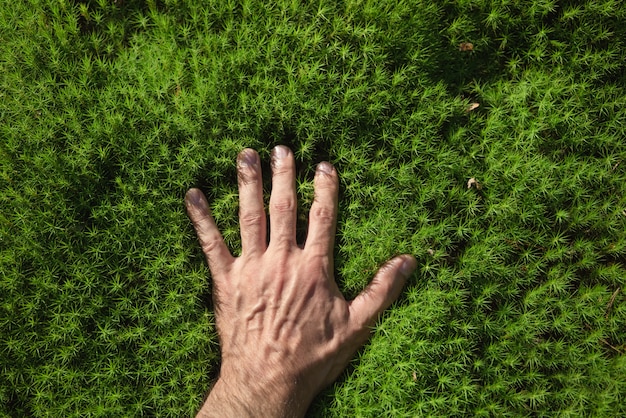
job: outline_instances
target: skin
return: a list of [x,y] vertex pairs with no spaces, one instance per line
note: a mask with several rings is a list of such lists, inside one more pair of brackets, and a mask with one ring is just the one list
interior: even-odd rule
[[314,180],[315,194],[309,217],[309,229],[305,244],[300,246],[296,241],[296,216],[295,159],[290,149],[280,145],[271,152],[272,188],[269,209],[271,238],[268,245],[263,195],[260,160],[256,151],[247,148],[238,155],[238,174],[242,252],[239,257],[232,257],[211,215],[207,200],[199,189],[189,189],[185,199],[188,213],[196,231],[213,278],[216,326],[220,340],[222,360],[220,374],[197,417],[302,417],[315,396],[338,377],[358,349],[369,339],[372,327],[381,313],[399,296],[406,280],[417,267],[415,258],[407,254],[395,257],[382,266],[365,290],[352,301],[346,301],[337,286],[333,273],[333,254],[338,202],[338,176],[333,166],[325,161],[318,165]]

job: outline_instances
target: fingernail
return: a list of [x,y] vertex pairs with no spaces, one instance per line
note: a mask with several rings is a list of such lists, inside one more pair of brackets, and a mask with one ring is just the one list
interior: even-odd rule
[[333,173],[333,168],[331,164],[327,162],[322,162],[317,165],[317,169],[318,171],[329,175]]
[[200,203],[201,198],[200,195],[199,191],[195,190],[192,189],[187,192],[185,201],[186,201],[187,206],[198,206]]
[[288,156],[288,148],[279,145],[274,148],[274,157],[277,159],[282,159]]
[[413,273],[417,267],[417,263],[414,257],[405,257],[400,269],[401,274],[406,278],[410,277]]
[[257,154],[251,150],[247,149],[244,149],[239,155],[239,159],[238,159],[240,166],[246,167],[255,165],[257,162]]

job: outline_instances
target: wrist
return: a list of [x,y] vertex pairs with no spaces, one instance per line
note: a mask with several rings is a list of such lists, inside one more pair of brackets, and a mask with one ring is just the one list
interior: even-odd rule
[[295,381],[289,382],[272,374],[271,371],[264,371],[263,375],[246,372],[238,373],[227,372],[223,366],[220,376],[213,387],[201,409],[198,413],[197,418],[221,417],[256,417],[261,416],[270,418],[303,417],[310,402],[299,397],[295,391],[297,385]]

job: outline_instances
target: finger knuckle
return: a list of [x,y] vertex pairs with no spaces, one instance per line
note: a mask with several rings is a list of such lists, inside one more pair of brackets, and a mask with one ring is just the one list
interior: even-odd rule
[[255,184],[258,180],[258,173],[254,168],[250,167],[240,167],[238,171],[238,180],[240,185],[246,186],[250,184]]
[[204,253],[207,254],[213,253],[218,247],[220,243],[219,242],[218,240],[214,239],[204,239],[202,240],[201,241],[201,247]]
[[[317,261],[314,259],[317,257],[324,257],[328,255],[329,249],[329,245],[325,242],[318,240],[310,240],[304,245],[308,253],[311,254],[312,261]],[[312,262],[311,265],[315,265]]]
[[[281,235],[278,235],[271,238],[269,245],[275,250],[277,254],[286,254],[290,253],[294,250],[295,242],[291,236],[284,234]],[[279,265],[280,263],[276,264]]]
[[275,179],[283,177],[287,177],[287,178],[293,175],[293,170],[292,168],[288,166],[286,167],[282,165],[278,166],[274,166],[272,169],[272,175]]
[[316,181],[320,183],[321,184],[325,184],[329,186],[334,186],[336,182],[338,179],[336,172],[334,170],[329,172],[321,171],[323,170],[318,170],[316,173]]
[[248,212],[240,214],[240,223],[242,228],[251,227],[256,227],[264,223],[264,219],[265,213],[258,211],[253,212]]
[[271,202],[270,206],[270,210],[271,210],[276,214],[286,213],[290,213],[294,211],[296,207],[296,203],[294,199],[278,199],[280,200],[275,200]]
[[315,187],[316,195],[323,193],[328,195],[335,194],[338,189],[338,184],[336,180],[338,180],[331,175],[327,174],[318,174],[315,180]]
[[327,206],[321,205],[315,205],[311,208],[310,215],[311,219],[317,222],[328,223],[332,223],[334,220],[334,213],[333,209]]
[[199,232],[203,230],[203,225],[210,225],[213,221],[212,217],[206,213],[195,209],[193,213],[192,221],[195,229],[198,233]]

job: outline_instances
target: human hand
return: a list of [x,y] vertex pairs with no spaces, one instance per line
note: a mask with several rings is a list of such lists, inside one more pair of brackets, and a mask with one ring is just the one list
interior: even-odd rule
[[205,196],[199,189],[190,189],[186,196],[186,206],[212,273],[216,324],[221,346],[222,362],[219,377],[198,415],[202,417],[238,417],[249,416],[280,417],[303,416],[316,394],[336,379],[356,352],[367,340],[380,313],[398,297],[407,278],[416,268],[416,258],[404,254],[387,262],[377,273],[365,290],[352,301],[346,301],[338,288],[333,275],[333,251],[337,216],[338,176],[331,164],[324,162],[318,165],[314,179],[315,197],[310,210],[308,236],[302,249],[296,242],[296,218],[295,159],[288,147],[278,146],[271,152],[272,188],[269,209],[271,238],[268,245],[259,155],[253,149],[245,149],[238,156],[238,175],[242,253],[236,258],[231,255],[211,215]]

